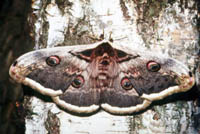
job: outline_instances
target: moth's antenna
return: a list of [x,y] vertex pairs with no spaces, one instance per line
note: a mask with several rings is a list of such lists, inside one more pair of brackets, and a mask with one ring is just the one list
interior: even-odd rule
[[99,40],[103,40],[104,38],[104,30],[103,28],[103,33],[100,35]]
[[111,36],[112,35],[112,31],[111,30],[109,37],[109,41],[112,42],[113,42],[113,40]]
[[89,38],[95,41],[100,41],[104,40],[104,30],[103,28],[103,33],[98,36],[99,37],[95,36],[88,36]]

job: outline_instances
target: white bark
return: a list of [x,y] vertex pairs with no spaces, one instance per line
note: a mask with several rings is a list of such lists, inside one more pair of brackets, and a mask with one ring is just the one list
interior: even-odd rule
[[[98,38],[104,31],[105,35],[105,38],[109,38],[111,31],[111,35],[114,40],[114,43],[127,45],[135,47],[147,47],[157,52],[167,54],[193,67],[194,63],[194,57],[191,55],[195,53],[195,47],[198,41],[198,33],[193,20],[197,12],[197,8],[189,9],[185,9],[181,12],[180,1],[178,1],[170,5],[166,3],[166,7],[161,9],[157,16],[152,16],[151,19],[154,20],[154,25],[147,22],[138,22],[143,16],[141,18],[141,13],[142,9],[138,8],[140,3],[140,5],[144,5],[148,3],[145,0],[138,2],[123,0],[90,0],[92,1],[83,0],[60,1],[52,0],[49,4],[44,0],[35,0],[32,5],[33,11],[29,19],[34,22],[34,35],[36,44],[35,48],[52,47],[63,44],[66,45],[88,44],[94,42],[90,37],[94,37]],[[197,132],[193,126],[192,115],[193,109],[193,102],[180,102],[172,103],[161,106],[154,106],[153,110],[151,109],[139,115],[127,116],[114,116],[102,111],[94,115],[83,117],[75,116],[68,113],[57,108],[55,104],[45,102],[35,97],[31,98],[29,107],[35,114],[31,115],[31,118],[26,118],[26,134],[43,134],[47,133],[74,134],[117,134],[125,134],[129,133],[134,134],[146,134],[163,133],[176,134],[185,133],[196,134]],[[188,6],[192,7],[195,2],[190,1]],[[147,11],[153,11],[153,7]],[[36,16],[34,19],[32,15]],[[143,18],[145,20],[149,18]]]

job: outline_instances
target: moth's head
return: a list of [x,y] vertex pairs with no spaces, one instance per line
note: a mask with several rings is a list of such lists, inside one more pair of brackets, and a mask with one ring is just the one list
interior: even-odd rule
[[117,66],[117,56],[116,51],[112,46],[107,43],[104,43],[98,46],[94,49],[92,49],[90,56],[90,64],[89,68],[94,71],[92,71],[91,76],[93,78],[101,79],[102,78],[108,79],[117,75],[117,70],[115,69],[119,68]]

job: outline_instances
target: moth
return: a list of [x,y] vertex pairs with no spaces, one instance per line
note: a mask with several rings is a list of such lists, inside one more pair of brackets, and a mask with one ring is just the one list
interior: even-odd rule
[[33,89],[44,95],[50,96],[55,103],[60,107],[68,111],[81,114],[87,114],[95,112],[100,109],[102,109],[113,114],[130,114],[139,112],[145,109],[154,101],[160,100],[175,93],[185,92],[191,89],[195,82],[194,77],[186,66],[180,62],[165,55],[158,55],[149,51],[137,50],[130,47],[126,47],[123,45],[115,45],[114,43],[107,41],[102,41],[97,43],[89,45],[83,45],[59,47],[43,49],[30,52],[23,55],[16,60],[10,67],[9,73],[12,78],[19,83],[29,86]]

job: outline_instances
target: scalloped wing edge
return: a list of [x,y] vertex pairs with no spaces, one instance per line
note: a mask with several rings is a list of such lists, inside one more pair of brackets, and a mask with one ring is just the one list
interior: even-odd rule
[[55,96],[57,97],[52,97],[52,99],[57,105],[62,107],[63,108],[72,112],[79,113],[83,113],[87,114],[92,113],[96,111],[101,107],[97,105],[94,105],[94,104],[90,106],[86,106],[82,107],[83,106],[77,106],[67,103],[64,101],[59,99],[59,96]]
[[142,104],[139,104],[135,106],[121,108],[121,107],[112,106],[106,103],[102,104],[101,105],[102,108],[106,111],[113,114],[132,114],[138,112],[139,112],[146,109],[152,102],[148,100],[144,100]]

